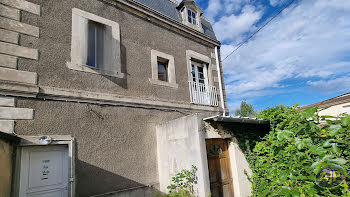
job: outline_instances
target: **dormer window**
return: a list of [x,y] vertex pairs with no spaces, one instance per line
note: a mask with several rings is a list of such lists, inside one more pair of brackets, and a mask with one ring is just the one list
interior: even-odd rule
[[181,14],[182,22],[185,26],[186,25],[191,28],[199,31],[202,32],[204,31],[202,27],[201,18],[201,14],[202,16],[203,12],[200,8],[195,2],[194,0],[182,0],[182,1],[177,7]]
[[197,13],[189,9],[188,10],[188,22],[192,24],[197,25],[196,14]]

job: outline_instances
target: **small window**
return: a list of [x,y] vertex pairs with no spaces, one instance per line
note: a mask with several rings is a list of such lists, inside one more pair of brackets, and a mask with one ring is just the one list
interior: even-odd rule
[[168,62],[164,62],[158,61],[158,80],[159,80],[163,81],[168,82]]
[[192,11],[193,10],[188,9],[188,22],[192,24],[197,25],[196,18],[196,12]]
[[102,24],[94,21],[89,21],[88,24],[88,46],[87,65],[94,68],[98,68],[103,66],[103,56],[105,48],[104,45],[104,37],[105,25]]
[[152,78],[148,78],[150,82],[155,85],[166,86],[174,88],[178,88],[178,84],[176,82],[174,58],[172,55],[166,54],[162,52],[154,50],[151,50],[151,60]]

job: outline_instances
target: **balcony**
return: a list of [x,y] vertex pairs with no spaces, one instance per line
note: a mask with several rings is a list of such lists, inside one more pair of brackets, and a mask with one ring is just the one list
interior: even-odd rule
[[191,102],[192,103],[196,104],[214,106],[218,106],[218,100],[217,91],[215,86],[206,85],[206,84],[189,81],[190,96]]

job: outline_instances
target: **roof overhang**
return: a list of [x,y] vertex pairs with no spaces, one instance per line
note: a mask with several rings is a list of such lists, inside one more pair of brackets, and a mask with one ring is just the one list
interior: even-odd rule
[[217,116],[208,117],[203,119],[205,121],[213,121],[217,122],[236,123],[241,123],[258,124],[269,124],[269,121],[261,119],[245,117],[233,117],[221,116],[217,115]]

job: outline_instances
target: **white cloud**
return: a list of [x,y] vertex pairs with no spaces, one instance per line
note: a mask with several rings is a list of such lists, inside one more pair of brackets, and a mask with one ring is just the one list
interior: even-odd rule
[[230,41],[240,39],[237,37],[241,37],[243,33],[249,32],[250,31],[255,28],[254,24],[258,21],[259,21],[262,15],[262,11],[260,10],[256,10],[255,6],[247,5],[242,9],[242,12],[238,15],[232,14],[228,16],[224,16],[219,19],[218,21],[213,24],[213,27],[219,40],[224,41]]
[[240,12],[243,6],[244,7],[246,5],[251,3],[251,0],[223,0],[224,6],[224,10],[225,12],[223,13],[230,14]]
[[[349,78],[344,76],[350,73],[350,0],[303,0],[297,5],[292,6],[285,11],[262,30],[245,45],[224,61],[224,68],[226,88],[227,93],[232,102],[239,100],[273,94],[282,91],[289,92],[291,87],[285,81],[298,81],[298,85],[304,87],[310,86],[316,90],[323,92],[338,91],[345,88],[349,88]],[[240,37],[245,31],[248,32],[253,28],[256,21],[260,19],[262,13],[249,7],[249,9],[237,16],[224,17],[214,24],[214,28],[218,37],[225,41],[221,49],[223,59],[236,45],[235,38]]]
[[307,82],[307,84],[311,86],[314,89],[312,90],[320,91],[323,93],[330,93],[347,90],[349,91],[350,89],[350,76],[346,76],[344,77],[328,80],[310,81]]
[[209,0],[208,4],[208,8],[204,11],[205,15],[209,20],[214,21],[214,19],[220,12],[222,8],[222,4],[221,0]]

